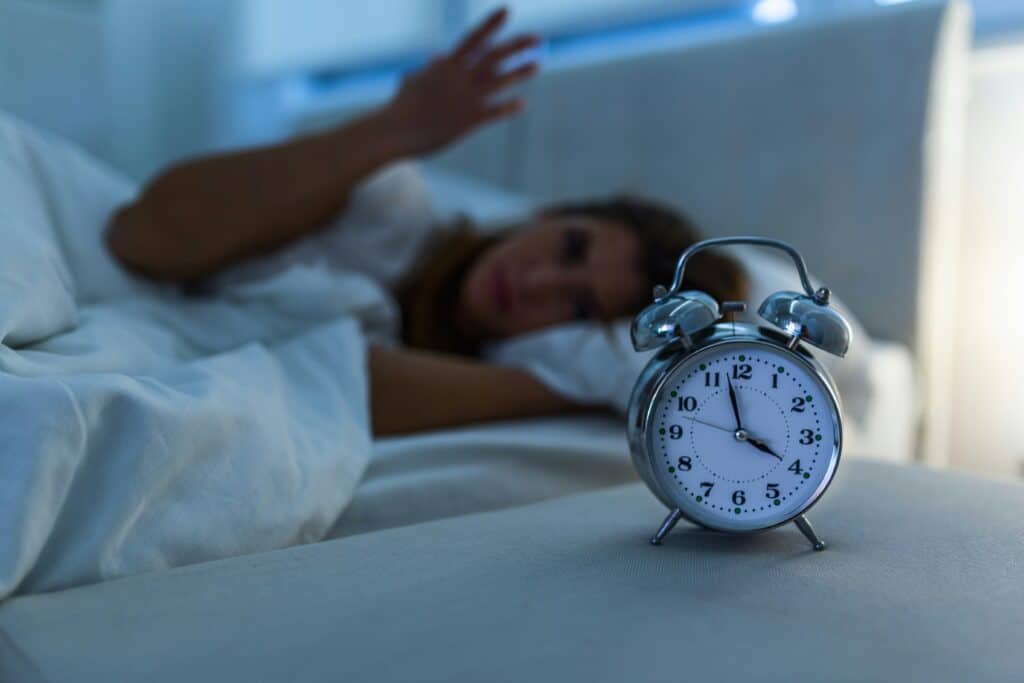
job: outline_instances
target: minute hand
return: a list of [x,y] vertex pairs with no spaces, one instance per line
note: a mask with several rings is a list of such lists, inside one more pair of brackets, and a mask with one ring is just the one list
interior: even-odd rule
[[736,430],[738,431],[742,429],[742,425],[738,405],[735,389],[731,383],[731,379],[727,375],[727,379],[730,401],[736,424]]

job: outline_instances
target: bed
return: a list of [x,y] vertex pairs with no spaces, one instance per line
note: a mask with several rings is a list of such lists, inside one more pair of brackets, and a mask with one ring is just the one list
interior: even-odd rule
[[1024,487],[909,466],[857,461],[846,464],[834,489],[814,511],[818,528],[831,544],[825,553],[814,553],[793,527],[752,537],[725,537],[681,527],[658,549],[646,541],[662,510],[640,484],[627,484],[498,512],[468,515],[263,554],[149,574],[48,595],[21,597],[0,608],[0,676],[21,683],[80,681],[368,680],[379,681],[605,681],[674,679],[793,681],[1019,681],[1024,665],[1018,642],[1024,623],[1024,585],[1021,581]]
[[[780,680],[1012,680],[1024,677],[1024,664],[1012,641],[1022,625],[1020,567],[1022,487],[907,465],[915,456],[922,396],[921,347],[914,333],[923,314],[917,297],[904,292],[880,312],[871,299],[888,288],[918,287],[926,275],[924,248],[934,229],[921,206],[944,184],[925,165],[948,144],[928,118],[957,43],[942,38],[952,31],[963,38],[968,30],[952,4],[923,2],[878,19],[854,18],[842,36],[864,54],[874,45],[873,22],[889,22],[927,47],[912,68],[932,76],[901,122],[917,121],[911,145],[857,150],[859,160],[889,158],[913,191],[884,193],[896,216],[887,228],[913,223],[887,257],[917,264],[909,270],[878,271],[865,287],[834,258],[820,275],[846,283],[875,336],[862,378],[871,389],[833,489],[814,511],[814,521],[832,549],[814,555],[793,528],[740,539],[681,528],[658,550],[645,543],[664,511],[634,479],[620,418],[599,415],[492,424],[374,441],[364,471],[349,473],[354,492],[340,514],[318,520],[305,544],[281,549],[224,552],[221,559],[143,571],[111,571],[117,579],[13,597],[0,604],[0,681],[196,680],[523,680],[663,680],[673,675]],[[435,166],[425,176],[442,211],[471,207],[481,219],[498,221],[533,207],[543,192],[510,192]],[[722,68],[740,68],[730,56],[749,43],[732,35],[720,43],[686,46],[681,59],[722,60]],[[801,35],[794,53],[777,55],[780,69],[825,48],[799,26],[781,31],[779,41]],[[786,228],[821,255],[830,233],[804,214]],[[872,163],[844,167],[866,194],[878,198]],[[904,74],[884,63],[867,72],[893,86]],[[811,118],[802,123],[822,137],[834,130],[828,121]],[[865,240],[848,246],[864,258],[875,251]],[[722,186],[717,204],[729,207],[732,186]],[[829,147],[838,165],[851,146]]]

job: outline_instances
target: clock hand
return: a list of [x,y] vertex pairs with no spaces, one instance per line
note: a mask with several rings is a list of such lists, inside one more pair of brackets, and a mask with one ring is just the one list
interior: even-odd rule
[[742,425],[735,391],[730,379],[727,374],[727,380],[729,392],[729,396],[733,413],[736,421],[736,429],[737,431],[742,429]]
[[704,421],[694,417],[690,417],[686,416],[684,418],[710,427],[731,433],[734,433],[735,430],[717,425],[709,422]]
[[759,439],[754,438],[747,435],[746,441],[759,450],[773,456],[781,461],[784,459],[773,451],[769,446]]

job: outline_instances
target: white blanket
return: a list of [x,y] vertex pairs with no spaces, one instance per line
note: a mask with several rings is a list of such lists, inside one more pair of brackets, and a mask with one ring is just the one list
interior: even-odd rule
[[120,276],[100,245],[101,217],[131,194],[132,187],[85,159],[79,152],[0,115],[0,272],[0,400],[0,435],[3,445],[0,484],[0,600],[17,592],[47,591],[124,575],[320,540],[350,499],[367,461],[371,444],[363,336],[393,325],[393,311],[382,291],[367,278],[310,267],[295,267],[264,282],[238,286],[214,301],[194,300]]

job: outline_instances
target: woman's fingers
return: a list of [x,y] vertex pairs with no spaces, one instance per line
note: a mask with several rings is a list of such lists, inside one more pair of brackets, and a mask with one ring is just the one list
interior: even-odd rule
[[507,19],[508,11],[506,7],[501,7],[490,14],[456,47],[452,54],[452,58],[456,60],[462,60],[473,54],[481,47],[500,29]]
[[535,63],[530,63],[518,67],[507,72],[494,77],[486,83],[484,87],[486,92],[491,93],[507,88],[515,84],[528,79],[534,75],[538,70],[538,65]]
[[503,62],[513,56],[538,45],[540,41],[539,37],[535,35],[524,35],[512,39],[490,49],[482,56],[474,68],[474,72],[481,78],[485,78],[497,72]]
[[486,106],[481,110],[478,120],[479,124],[487,123],[519,113],[524,107],[523,99],[515,98],[512,99],[496,102]]

